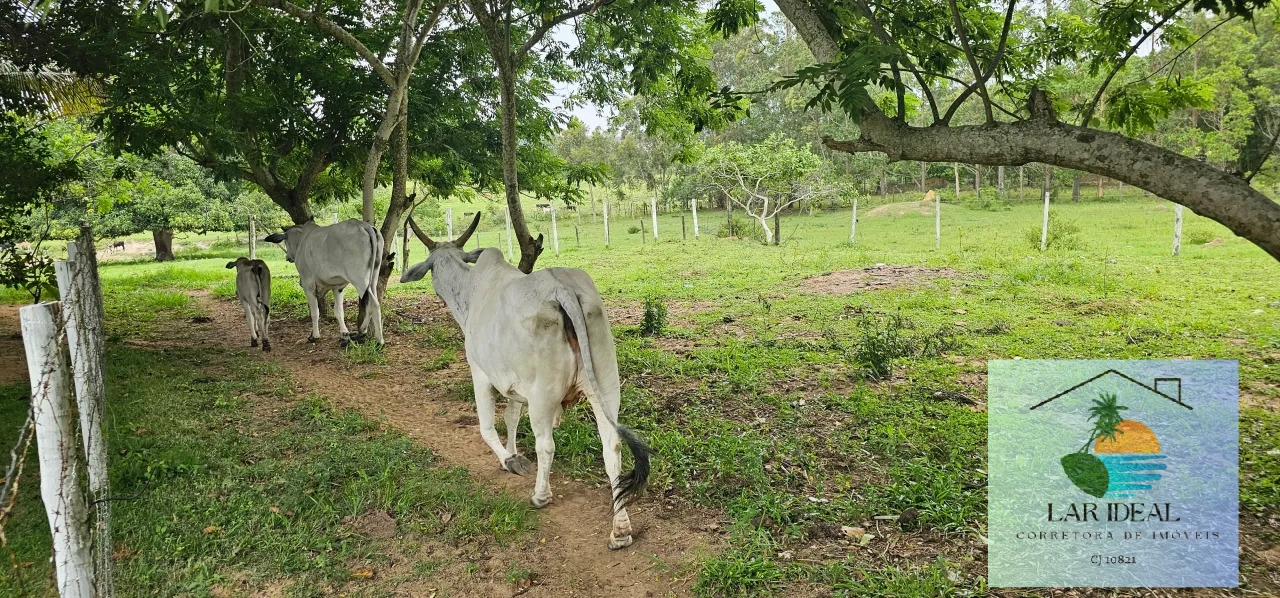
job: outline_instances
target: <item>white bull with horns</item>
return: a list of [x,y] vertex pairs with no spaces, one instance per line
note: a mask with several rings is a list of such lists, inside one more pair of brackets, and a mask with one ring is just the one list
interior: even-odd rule
[[[499,249],[487,248],[466,252],[461,249],[479,224],[479,213],[468,229],[453,242],[435,242],[409,220],[415,233],[430,251],[428,259],[407,269],[400,281],[413,282],[432,272],[432,285],[464,332],[466,356],[472,375],[481,436],[498,458],[501,469],[524,476],[532,467],[528,459],[517,453],[516,434],[523,406],[527,404],[536,448],[538,466],[532,504],[540,509],[554,497],[548,480],[555,449],[553,433],[563,411],[585,397],[592,407],[603,446],[603,459],[613,493],[613,524],[607,547],[617,550],[632,544],[632,530],[626,507],[638,497],[648,479],[650,449],[634,432],[619,425],[620,385],[614,342],[601,298],[591,278],[581,269],[549,268],[526,275],[505,261]],[[507,445],[503,447],[495,428],[496,393],[506,398]],[[633,471],[622,473],[621,445],[626,443],[636,462]]]
[[263,241],[283,244],[288,261],[296,264],[300,284],[308,301],[313,329],[307,341],[315,342],[320,338],[319,319],[319,301],[329,289],[334,292],[334,311],[344,345],[349,334],[344,318],[343,291],[348,284],[355,287],[360,303],[365,306],[365,319],[358,323],[358,342],[363,342],[366,332],[372,332],[378,345],[384,344],[380,306],[377,286],[384,250],[384,240],[378,229],[360,220],[350,219],[328,226],[320,226],[312,221],[304,224],[285,227],[282,232],[269,235]]

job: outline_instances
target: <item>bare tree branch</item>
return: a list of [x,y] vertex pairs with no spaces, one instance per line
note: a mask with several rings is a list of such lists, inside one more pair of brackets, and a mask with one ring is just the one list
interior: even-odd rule
[[395,78],[389,68],[362,42],[344,28],[325,17],[302,8],[287,0],[252,0],[257,5],[282,11],[304,21],[309,22],[314,26],[330,34],[357,53],[362,59],[366,61],[380,78],[389,86],[395,86]]

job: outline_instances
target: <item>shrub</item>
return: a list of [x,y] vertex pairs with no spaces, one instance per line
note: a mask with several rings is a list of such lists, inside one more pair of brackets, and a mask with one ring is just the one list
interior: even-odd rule
[[842,349],[857,368],[866,376],[873,379],[882,379],[891,376],[894,362],[901,358],[928,358],[940,356],[959,347],[960,343],[954,328],[948,325],[931,330],[916,331],[917,327],[913,321],[899,314],[882,314],[868,313],[859,322],[859,337],[857,346],[850,351],[836,342],[837,348]]
[[644,300],[644,313],[643,318],[640,324],[640,333],[644,336],[662,336],[666,327],[667,315],[667,309],[662,298],[656,295],[649,295]]
[[764,233],[757,222],[745,217],[734,216],[732,219],[732,232],[727,222],[721,224],[716,234],[717,237],[722,238],[732,237],[749,238],[760,242],[764,242]]
[[628,234],[635,234],[639,233],[641,230],[640,226],[633,225],[628,228]]
[[1183,238],[1184,244],[1191,245],[1202,245],[1211,241],[1215,236],[1212,231],[1205,229],[1196,228],[1184,231]]
[[[1076,221],[1059,216],[1055,211],[1050,210],[1046,249],[1076,250],[1082,247],[1083,243],[1080,237],[1080,228]],[[1040,247],[1042,229],[1038,225],[1026,229],[1024,235],[1027,242],[1037,249]]]

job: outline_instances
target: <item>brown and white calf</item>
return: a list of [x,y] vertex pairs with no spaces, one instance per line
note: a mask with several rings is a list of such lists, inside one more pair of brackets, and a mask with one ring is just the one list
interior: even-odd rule
[[268,333],[271,287],[270,271],[266,263],[261,260],[242,257],[226,265],[227,269],[236,269],[236,295],[245,311],[251,337],[250,347],[257,347],[260,339],[263,352],[269,352],[271,348]]

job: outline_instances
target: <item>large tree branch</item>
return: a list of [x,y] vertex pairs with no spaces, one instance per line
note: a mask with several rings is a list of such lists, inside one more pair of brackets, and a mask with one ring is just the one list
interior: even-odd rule
[[309,23],[330,35],[354,51],[367,62],[379,77],[389,86],[395,86],[395,78],[391,70],[383,64],[382,60],[357,38],[344,28],[325,17],[302,8],[287,0],[252,0],[257,5],[282,11],[298,19]]
[[596,0],[560,14],[549,20],[545,21],[535,29],[530,37],[516,53],[516,63],[519,64],[528,54],[545,36],[551,29],[560,24],[574,18],[594,11],[613,2],[615,0]]
[[1080,122],[1082,126],[1088,127],[1093,114],[1101,100],[1104,93],[1114,78],[1145,41],[1150,36],[1178,14],[1190,1],[1184,0],[1166,14],[1137,40],[1133,43],[1119,62],[1114,65],[1107,75],[1094,96],[1083,112]]
[[[930,88],[904,48],[894,40],[876,17],[865,0],[858,0],[858,9],[872,25],[874,33],[882,43],[898,48],[902,53],[902,62],[913,75],[925,96],[935,122],[939,121],[939,114],[935,100]],[[900,105],[900,118],[905,118],[901,104],[904,99],[900,90],[898,94]],[[894,65],[895,80],[900,83],[900,77]]]
[[1034,162],[1085,171],[1128,183],[1185,206],[1228,227],[1233,232],[1253,242],[1275,258],[1280,260],[1280,205],[1253,188],[1245,180],[1200,161],[1123,135],[1072,125],[1041,117],[1010,123],[997,122],[979,126],[913,127],[874,113],[860,120],[860,137],[850,141],[823,140],[827,148],[852,153],[873,151],[885,153],[892,161],[911,160],[1016,166]]

